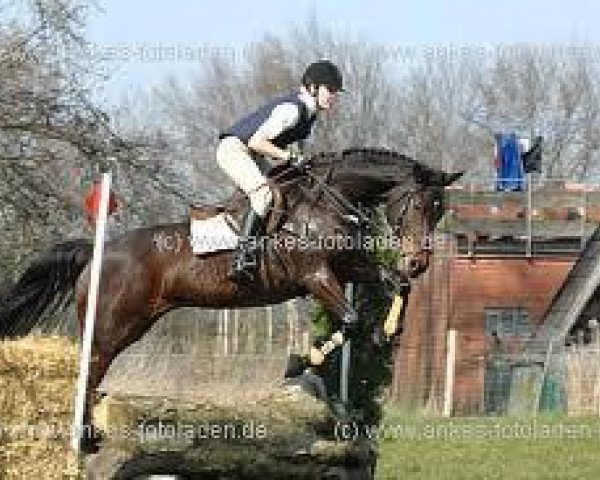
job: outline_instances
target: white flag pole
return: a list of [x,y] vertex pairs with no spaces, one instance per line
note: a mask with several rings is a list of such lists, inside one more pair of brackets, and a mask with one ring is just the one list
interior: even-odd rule
[[75,408],[75,413],[72,431],[72,440],[71,444],[74,452],[78,454],[80,450],[80,438],[83,431],[83,418],[89,371],[89,364],[90,360],[99,285],[106,224],[107,223],[111,174],[105,172],[102,176],[101,193],[96,224],[93,255],[91,265],[91,275],[88,293],[86,313],[80,359],[80,369],[76,391]]

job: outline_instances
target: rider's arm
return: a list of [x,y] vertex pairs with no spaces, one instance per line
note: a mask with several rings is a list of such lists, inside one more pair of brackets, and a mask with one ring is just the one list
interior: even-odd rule
[[274,108],[267,120],[260,126],[248,142],[248,147],[252,150],[256,152],[280,161],[287,161],[290,157],[290,152],[275,145],[270,141],[289,128],[295,125],[301,116],[298,107],[292,103],[284,103]]

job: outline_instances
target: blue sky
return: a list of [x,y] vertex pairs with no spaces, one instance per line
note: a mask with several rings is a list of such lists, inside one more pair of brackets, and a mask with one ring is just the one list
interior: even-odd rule
[[[426,46],[456,44],[531,42],[541,44],[582,42],[600,44],[600,32],[596,24],[600,17],[600,3],[589,0],[557,1],[553,0],[455,1],[430,0],[410,1],[372,0],[321,1],[309,0],[280,1],[254,0],[250,2],[171,0],[100,0],[104,11],[93,13],[87,36],[101,52],[110,47],[121,49],[121,60],[110,63],[117,68],[107,90],[109,103],[117,101],[120,92],[130,87],[147,87],[158,83],[168,74],[183,76],[198,69],[195,61],[153,61],[158,54],[155,46],[218,49],[239,49],[269,33],[284,34],[295,25],[302,24],[314,8],[320,23],[340,31],[346,31],[383,44],[395,45],[416,44]],[[123,60],[123,49],[127,46],[132,51],[145,52],[145,59]]]

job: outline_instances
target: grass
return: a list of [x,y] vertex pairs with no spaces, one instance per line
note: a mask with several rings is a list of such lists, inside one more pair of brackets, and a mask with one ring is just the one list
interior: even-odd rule
[[[384,428],[379,445],[380,453],[376,478],[380,480],[411,479],[509,479],[513,480],[550,479],[585,479],[600,478],[600,417],[574,418],[559,416],[539,416],[536,420],[521,418],[424,418],[405,414],[389,408],[383,422]],[[533,438],[534,427],[539,438]]]

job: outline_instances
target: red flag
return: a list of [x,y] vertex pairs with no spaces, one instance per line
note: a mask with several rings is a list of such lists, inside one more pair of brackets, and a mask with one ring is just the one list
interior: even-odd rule
[[[84,209],[87,220],[91,225],[95,224],[97,219],[100,203],[101,191],[102,185],[100,181],[94,181],[93,185],[89,189],[85,197],[84,204]],[[108,216],[115,212],[118,206],[118,202],[115,193],[110,190],[109,195]]]

